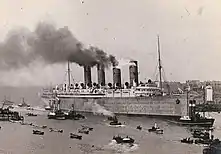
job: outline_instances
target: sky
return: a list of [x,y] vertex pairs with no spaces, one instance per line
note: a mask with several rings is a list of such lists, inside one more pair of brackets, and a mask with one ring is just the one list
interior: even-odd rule
[[[47,21],[53,23],[57,28],[68,27],[76,38],[86,45],[94,45],[115,56],[122,61],[130,59],[138,60],[139,70],[139,79],[144,80],[150,78],[154,80],[157,77],[155,72],[157,64],[157,35],[160,35],[161,55],[165,75],[164,79],[168,81],[184,81],[192,79],[207,80],[221,80],[221,50],[221,29],[221,1],[219,0],[123,0],[25,0],[0,0],[0,40],[3,41],[10,30],[20,27],[27,27],[32,31],[40,21]],[[65,80],[66,64],[44,65],[36,63],[24,69],[1,71],[0,84],[5,85],[45,85],[61,83]],[[75,81],[83,81],[83,69],[76,64],[72,64],[71,67],[73,77]],[[128,81],[128,64],[122,67],[122,82]],[[106,77],[108,82],[112,82],[112,74],[111,69],[106,71]],[[92,69],[93,74],[92,79],[96,82],[96,68]]]

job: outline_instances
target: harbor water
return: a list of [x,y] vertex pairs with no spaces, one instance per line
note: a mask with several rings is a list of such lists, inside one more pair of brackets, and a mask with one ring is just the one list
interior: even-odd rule
[[[68,154],[72,153],[79,154],[87,154],[91,153],[98,154],[130,153],[137,154],[202,154],[203,146],[201,145],[195,145],[181,144],[180,141],[183,138],[192,136],[191,135],[188,127],[182,127],[172,124],[165,120],[145,117],[135,117],[119,116],[119,121],[125,124],[121,127],[117,127],[109,126],[105,117],[91,114],[86,115],[86,119],[80,120],[57,120],[47,119],[47,111],[44,111],[43,107],[44,103],[39,96],[40,88],[16,88],[2,87],[0,90],[0,98],[4,99],[4,96],[18,104],[20,103],[22,97],[24,97],[26,102],[32,105],[35,110],[31,112],[35,113],[39,116],[33,117],[28,117],[24,114],[31,111],[20,108],[17,109],[25,116],[25,122],[31,122],[37,125],[47,125],[48,127],[42,130],[45,134],[42,136],[32,134],[33,126],[22,125],[18,123],[0,122],[1,129],[0,132],[0,153],[5,154]],[[82,140],[70,139],[69,134],[72,132],[77,132],[77,128],[81,128],[81,125],[85,125],[95,128],[88,135],[84,134]],[[133,146],[125,145],[119,145],[112,141],[113,136],[118,135],[129,136],[135,139],[135,143]],[[213,113],[212,116],[216,118],[215,125],[214,136],[221,139],[221,121],[220,123],[221,115]],[[152,127],[156,123],[164,130],[164,134],[159,134],[149,133],[147,130]],[[64,133],[50,132],[48,128],[63,129]],[[144,128],[140,131],[135,128],[140,125]]]

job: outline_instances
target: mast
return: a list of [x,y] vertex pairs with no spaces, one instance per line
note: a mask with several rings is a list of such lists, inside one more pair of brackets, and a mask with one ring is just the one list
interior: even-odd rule
[[[206,91],[204,90],[206,90],[204,85],[203,90],[203,102],[204,106],[206,103]],[[203,112],[203,117],[205,117],[205,112]]]
[[187,99],[186,97],[187,101],[187,116],[189,116],[189,86],[188,84],[187,93]]
[[157,35],[158,43],[158,59],[159,67],[157,68],[159,68],[160,82],[160,88],[162,92],[162,71],[161,73],[162,68],[161,63],[160,50],[160,40],[159,35]]
[[68,92],[70,89],[70,62],[68,60]]

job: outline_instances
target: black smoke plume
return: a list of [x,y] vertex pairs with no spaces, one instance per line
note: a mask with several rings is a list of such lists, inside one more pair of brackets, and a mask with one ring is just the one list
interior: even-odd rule
[[111,65],[117,65],[117,60],[113,55],[109,55],[99,48],[95,47],[84,48],[83,44],[75,38],[68,28],[68,27],[61,28],[57,29],[51,24],[46,23],[42,22],[37,25],[36,29],[32,32],[25,28],[22,28],[15,30],[10,31],[7,36],[5,41],[0,44],[0,69],[10,69],[14,68],[15,69],[27,66],[36,60],[40,60],[45,62],[47,64],[63,63],[69,61],[79,64],[81,66],[93,66],[97,64],[103,64],[107,67]]

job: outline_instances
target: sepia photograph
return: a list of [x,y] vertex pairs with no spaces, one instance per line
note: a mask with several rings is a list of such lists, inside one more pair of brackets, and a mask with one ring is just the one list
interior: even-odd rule
[[0,154],[221,154],[221,38],[221,0],[43,0],[0,0]]

